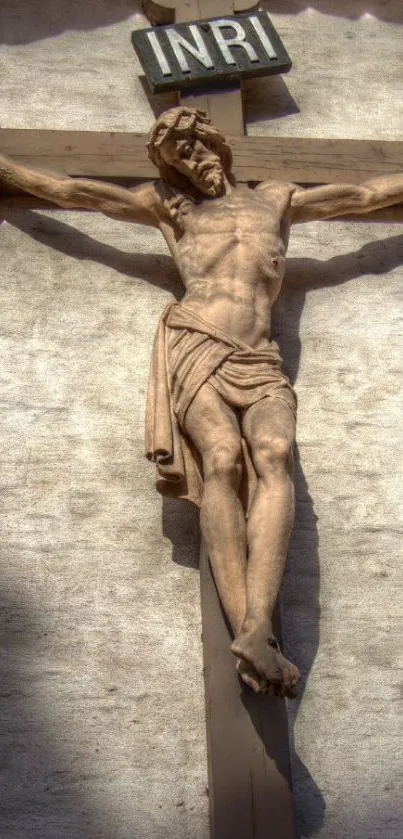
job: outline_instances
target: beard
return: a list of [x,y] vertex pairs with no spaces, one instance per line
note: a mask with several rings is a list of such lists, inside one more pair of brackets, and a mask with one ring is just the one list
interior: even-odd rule
[[225,189],[224,174],[222,168],[218,166],[211,166],[203,169],[198,175],[198,188],[206,195],[210,197],[219,197],[223,194]]

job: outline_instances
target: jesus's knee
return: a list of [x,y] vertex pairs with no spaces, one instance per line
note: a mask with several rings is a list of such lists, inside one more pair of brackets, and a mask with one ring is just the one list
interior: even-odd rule
[[207,480],[214,478],[227,483],[230,483],[234,486],[238,486],[240,480],[242,469],[242,455],[240,439],[234,435],[232,436],[227,436],[210,449],[203,457],[204,479]]
[[290,475],[292,471],[292,466],[293,458],[292,454],[293,444],[287,437],[281,435],[265,436],[253,446],[253,459],[256,470],[259,477],[270,477],[274,475]]

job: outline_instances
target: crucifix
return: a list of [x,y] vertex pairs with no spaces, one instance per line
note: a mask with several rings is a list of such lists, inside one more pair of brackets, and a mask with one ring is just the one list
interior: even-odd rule
[[[222,839],[227,836],[292,836],[292,814],[286,751],[277,756],[279,768],[264,753],[264,742],[250,733],[258,719],[261,734],[266,725],[284,734],[284,696],[294,696],[298,681],[298,669],[283,658],[271,621],[285,557],[292,514],[291,448],[294,437],[295,396],[281,369],[277,348],[268,331],[269,310],[281,287],[289,229],[292,223],[373,211],[397,204],[403,200],[403,176],[390,175],[366,179],[363,185],[334,185],[303,189],[292,182],[265,178],[256,190],[236,185],[231,164],[231,154],[222,132],[188,101],[158,119],[149,139],[149,155],[159,169],[163,182],[130,190],[88,181],[52,177],[4,160],[0,166],[0,174],[6,183],[61,206],[97,210],[109,216],[158,227],[164,235],[187,289],[184,301],[164,312],[155,347],[148,414],[149,452],[158,465],[162,485],[179,487],[177,494],[202,502],[203,530],[220,599],[235,638],[232,644],[241,678],[248,688],[243,710],[239,696],[240,689],[228,651],[229,640],[206,562],[203,571],[203,629],[207,646],[206,672],[214,835]],[[225,735],[217,740],[217,730],[229,717]],[[164,375],[168,386],[161,402]],[[226,682],[224,691],[216,690],[219,681]],[[225,787],[232,798],[225,800]]]

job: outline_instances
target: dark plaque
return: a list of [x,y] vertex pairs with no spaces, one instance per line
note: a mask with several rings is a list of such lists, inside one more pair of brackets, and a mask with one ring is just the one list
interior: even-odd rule
[[153,93],[218,86],[247,78],[288,72],[291,67],[291,61],[279,36],[273,26],[266,12],[260,12],[230,16],[139,30],[132,32],[132,41]]

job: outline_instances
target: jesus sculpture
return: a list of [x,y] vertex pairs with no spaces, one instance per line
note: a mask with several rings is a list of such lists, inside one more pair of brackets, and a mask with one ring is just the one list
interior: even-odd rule
[[147,456],[157,464],[159,490],[190,500],[201,507],[201,525],[220,599],[233,633],[232,651],[236,657],[239,675],[253,690],[292,698],[298,693],[299,669],[283,656],[272,629],[272,615],[283,573],[294,512],[293,458],[296,418],[296,396],[282,369],[278,346],[271,338],[270,314],[283,282],[287,245],[292,224],[368,212],[403,201],[403,174],[375,178],[361,185],[328,185],[304,189],[292,183],[266,180],[253,189],[234,181],[230,146],[202,112],[181,106],[163,113],[150,132],[148,147],[150,157],[159,170],[161,180],[130,189],[84,179],[50,175],[0,157],[0,180],[65,208],[85,208],[118,220],[153,226],[162,232],[186,289],[182,302],[169,304],[163,312],[154,345],[149,386],[146,426]]

